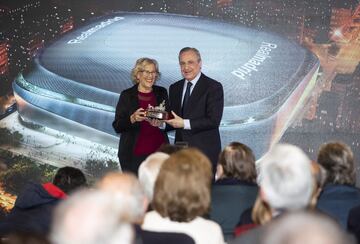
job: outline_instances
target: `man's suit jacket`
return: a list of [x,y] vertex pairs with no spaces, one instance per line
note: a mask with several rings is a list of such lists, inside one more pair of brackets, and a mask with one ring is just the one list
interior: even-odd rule
[[[115,119],[112,125],[114,129],[117,133],[121,133],[120,141],[119,146],[118,155],[120,163],[123,166],[132,162],[133,154],[134,149],[136,141],[140,131],[140,123],[137,122],[132,124],[130,120],[130,115],[136,111],[140,107],[138,97],[138,92],[137,85],[135,85],[128,89],[124,90],[121,94],[116,108]],[[169,111],[169,104],[167,92],[165,88],[158,86],[153,85],[153,92],[156,96],[157,106],[165,100],[166,111]],[[168,138],[166,133],[163,133],[166,141],[168,142]]]
[[180,129],[176,129],[175,142],[179,141],[183,141],[187,142],[189,146],[198,148],[208,156],[214,166],[216,165],[221,148],[221,142],[220,138],[219,127],[223,112],[224,102],[223,87],[220,83],[202,74],[201,75],[193,90],[187,102],[186,110],[184,110],[184,114],[181,114],[183,88],[185,80],[185,78],[171,85],[169,91],[170,108],[178,115],[184,119],[189,119],[190,121],[191,130]]

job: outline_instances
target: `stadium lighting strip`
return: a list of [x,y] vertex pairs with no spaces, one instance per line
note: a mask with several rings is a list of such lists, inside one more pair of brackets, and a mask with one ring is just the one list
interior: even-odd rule
[[20,86],[22,88],[32,93],[33,93],[61,101],[72,103],[92,108],[98,109],[109,112],[115,112],[115,108],[114,107],[98,103],[92,102],[82,99],[77,98],[72,96],[66,95],[51,91],[38,87],[33,84],[30,83],[25,80],[22,74],[19,74],[17,78],[15,80],[16,84]]

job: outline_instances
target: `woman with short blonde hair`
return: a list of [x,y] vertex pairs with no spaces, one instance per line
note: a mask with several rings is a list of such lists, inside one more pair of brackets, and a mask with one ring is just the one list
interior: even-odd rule
[[159,66],[157,61],[150,58],[144,57],[137,60],[131,73],[131,78],[135,84],[130,88],[122,91],[116,108],[115,119],[112,125],[116,133],[121,134],[118,153],[120,164],[123,171],[130,171],[137,175],[140,164],[151,154],[158,150],[161,145],[168,143],[168,139],[167,134],[159,128],[161,121],[154,119],[150,119],[146,117],[146,110],[149,106],[156,107],[162,104],[166,111],[169,111],[169,104],[167,90],[163,87],[154,84],[160,77]]

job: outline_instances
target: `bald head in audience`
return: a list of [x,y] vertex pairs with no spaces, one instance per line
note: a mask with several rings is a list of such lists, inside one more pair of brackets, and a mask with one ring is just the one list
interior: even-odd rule
[[123,198],[120,196],[97,190],[83,190],[74,194],[64,201],[56,208],[50,238],[53,244],[77,244],[82,243],[86,244],[111,243],[119,243],[128,244],[132,243],[134,236],[133,230],[131,226],[123,216],[127,210],[126,205],[122,204]]
[[123,200],[123,204],[125,204],[127,209],[127,213],[126,214],[128,219],[131,223],[140,224],[142,223],[146,210],[148,206],[148,201],[144,191],[139,181],[136,176],[130,173],[112,172],[104,176],[97,184],[97,188],[103,191],[113,194],[122,196]]

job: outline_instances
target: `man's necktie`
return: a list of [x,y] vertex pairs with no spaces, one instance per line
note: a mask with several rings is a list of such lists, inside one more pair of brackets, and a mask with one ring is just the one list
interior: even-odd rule
[[185,93],[183,100],[182,109],[181,111],[183,116],[185,109],[185,107],[186,105],[190,95],[190,91],[192,84],[193,83],[189,82],[188,81]]

